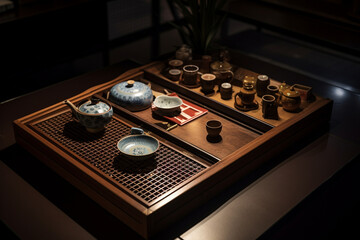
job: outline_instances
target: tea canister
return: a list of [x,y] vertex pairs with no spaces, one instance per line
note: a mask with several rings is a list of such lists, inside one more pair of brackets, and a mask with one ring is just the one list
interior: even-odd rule
[[257,96],[261,97],[266,94],[267,94],[267,88],[270,83],[270,78],[266,75],[259,75],[257,76],[256,87]]
[[232,85],[229,83],[222,83],[220,87],[220,91],[221,97],[222,99],[227,100],[232,98],[232,92],[233,94]]
[[266,119],[273,119],[278,120],[279,118],[278,112],[277,109],[278,106],[276,101],[276,97],[272,95],[268,95],[266,94],[262,96],[262,109],[263,117]]
[[132,80],[127,81],[123,82],[117,84],[111,88],[109,96],[109,100],[114,103],[131,111],[140,111],[146,109],[150,107],[153,101],[153,94],[151,88],[147,85],[141,82]]
[[300,93],[293,88],[295,87],[290,87],[289,89],[285,89],[282,94],[281,97],[281,101],[283,109],[290,112],[294,112],[298,111],[301,103],[301,100]]

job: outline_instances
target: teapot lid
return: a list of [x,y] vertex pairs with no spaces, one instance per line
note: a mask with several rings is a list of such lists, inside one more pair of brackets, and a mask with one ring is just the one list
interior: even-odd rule
[[141,82],[132,80],[128,80],[120,83],[114,86],[112,90],[113,91],[120,95],[131,95],[129,96],[135,95],[139,95],[139,96],[144,94],[147,92],[151,91],[150,87],[145,84]]
[[224,59],[222,58],[210,64],[212,70],[216,71],[223,70],[230,70],[232,69],[232,65]]
[[92,98],[79,106],[79,111],[83,113],[92,114],[102,114],[108,112],[111,108],[111,106],[110,106],[104,102],[103,102],[98,99],[94,98]]
[[300,95],[300,93],[293,88],[295,87],[291,87],[289,88],[284,90],[283,93],[284,96],[292,98],[299,97]]

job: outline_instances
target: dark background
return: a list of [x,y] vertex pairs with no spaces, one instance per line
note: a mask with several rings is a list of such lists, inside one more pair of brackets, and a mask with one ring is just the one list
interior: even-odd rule
[[[181,43],[178,34],[167,22],[173,20],[168,1],[136,0],[132,1],[116,0],[111,1],[89,0],[51,0],[47,1],[33,0],[16,0],[14,9],[0,14],[0,50],[1,82],[8,87],[1,89],[0,102],[5,101],[9,99],[72,77],[106,66],[114,64],[124,59],[131,59],[142,64],[150,61],[161,55],[175,50]],[[226,9],[228,17],[218,39],[228,46],[273,62],[303,71],[320,79],[333,82],[347,89],[353,83],[352,90],[360,91],[359,83],[351,81],[359,74],[360,33],[359,0],[325,0],[305,1],[297,0],[283,1],[279,0],[243,1],[231,1]]]

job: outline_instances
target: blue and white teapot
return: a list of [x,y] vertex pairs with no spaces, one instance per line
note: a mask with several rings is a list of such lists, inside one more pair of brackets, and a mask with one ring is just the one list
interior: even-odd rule
[[65,104],[71,108],[73,116],[79,123],[85,127],[88,132],[95,133],[102,131],[107,124],[111,121],[113,114],[113,109],[110,103],[107,103],[95,98],[91,98],[91,99],[79,104],[79,107],[76,106],[68,100],[65,100]]
[[114,103],[131,111],[139,111],[144,110],[150,107],[153,101],[153,94],[151,88],[147,85],[141,82],[132,80],[128,80],[115,85],[111,88],[109,96],[109,100]]

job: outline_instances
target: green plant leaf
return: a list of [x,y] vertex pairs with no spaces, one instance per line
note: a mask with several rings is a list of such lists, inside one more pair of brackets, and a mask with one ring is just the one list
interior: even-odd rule
[[211,46],[218,31],[223,21],[224,17],[225,16],[219,15],[219,11],[225,4],[228,0],[173,0],[173,2],[182,13],[184,18],[184,24],[180,26],[172,24],[178,31],[183,41],[191,46],[193,50],[202,53],[206,53],[207,49]]

